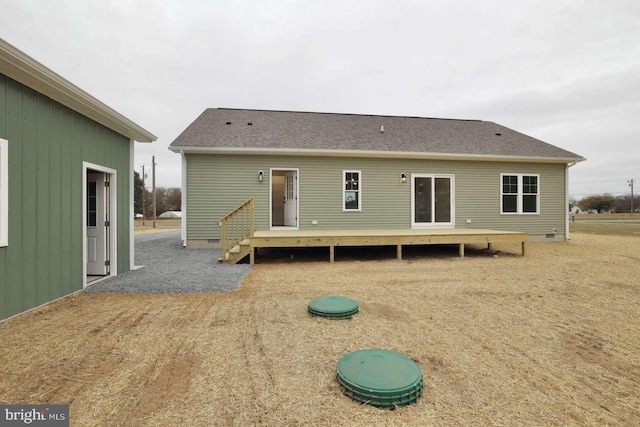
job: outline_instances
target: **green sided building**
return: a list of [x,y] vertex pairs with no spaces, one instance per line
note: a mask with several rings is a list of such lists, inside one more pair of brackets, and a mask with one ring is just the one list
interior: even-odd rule
[[157,140],[155,136],[6,42],[0,38],[0,321],[82,289],[92,281],[126,272],[134,266],[133,226],[133,179],[134,141],[151,142]]

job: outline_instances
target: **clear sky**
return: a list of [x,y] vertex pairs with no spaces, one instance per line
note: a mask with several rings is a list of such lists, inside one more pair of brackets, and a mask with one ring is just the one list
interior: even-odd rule
[[0,0],[0,37],[159,137],[155,144],[136,144],[136,170],[156,156],[158,186],[180,186],[180,156],[167,150],[168,145],[207,107],[221,107],[416,116],[486,120],[498,123],[586,157],[587,161],[570,168],[570,193],[577,198],[596,193],[628,194],[628,180],[640,176],[640,0],[579,1],[573,0],[532,1],[330,0],[208,0]]

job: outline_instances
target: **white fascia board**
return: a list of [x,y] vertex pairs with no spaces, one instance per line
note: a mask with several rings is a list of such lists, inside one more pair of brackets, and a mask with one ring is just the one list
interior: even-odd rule
[[293,156],[311,156],[344,157],[383,158],[398,158],[413,159],[446,160],[484,161],[507,162],[559,163],[563,164],[579,162],[587,159],[583,158],[566,158],[542,157],[468,154],[442,153],[414,152],[376,151],[342,150],[287,149],[279,148],[258,148],[226,147],[201,147],[169,146],[170,150],[178,153],[191,154],[225,154],[248,155],[270,155]]
[[14,80],[105,126],[122,135],[140,142],[152,142],[157,140],[156,136],[114,110],[51,70],[0,38],[0,72]]
[[128,270],[133,270],[135,266],[135,194],[134,161],[134,140],[130,138],[129,153],[129,205],[129,249],[130,253]]

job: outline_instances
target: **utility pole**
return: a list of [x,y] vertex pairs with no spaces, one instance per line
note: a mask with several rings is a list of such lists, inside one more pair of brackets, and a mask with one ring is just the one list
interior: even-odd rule
[[152,156],[152,170],[153,202],[153,228],[155,229],[157,228],[156,207],[156,180],[155,167],[156,165],[155,160],[155,156]]
[[634,211],[634,203],[633,205],[634,199],[634,190],[633,192],[634,186],[634,179],[632,179],[628,181],[628,183],[631,189],[631,215],[633,215]]
[[142,182],[143,186],[142,197],[142,217],[143,215],[142,221],[142,225],[145,226],[145,217],[146,219],[145,210],[146,206],[145,201],[146,197],[145,196],[146,191],[145,180],[145,166],[143,163],[142,168]]

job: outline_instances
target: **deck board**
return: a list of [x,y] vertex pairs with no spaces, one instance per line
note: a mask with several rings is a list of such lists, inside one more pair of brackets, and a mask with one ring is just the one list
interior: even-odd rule
[[284,229],[264,230],[256,230],[250,240],[250,262],[255,263],[255,248],[293,247],[330,247],[330,261],[334,262],[334,247],[339,246],[397,246],[398,259],[402,259],[402,245],[454,244],[458,244],[460,248],[460,256],[464,257],[464,245],[475,243],[487,244],[508,242],[515,243],[521,243],[523,257],[528,234],[520,232],[480,229],[431,228],[429,229],[336,229],[288,230]]

